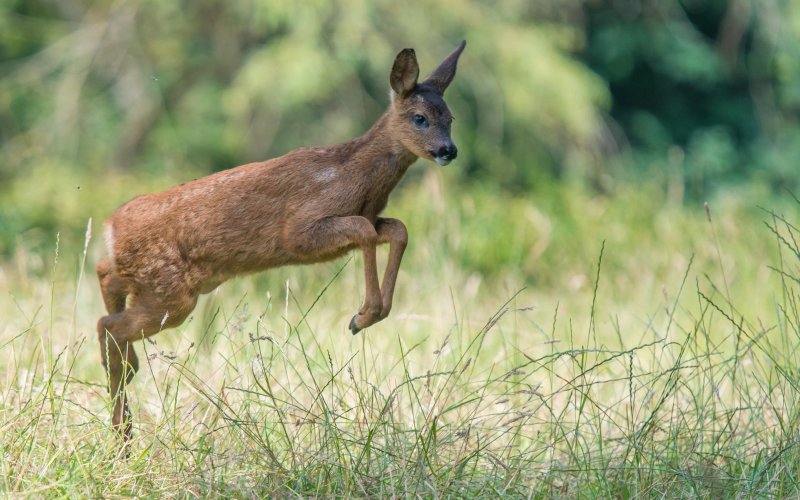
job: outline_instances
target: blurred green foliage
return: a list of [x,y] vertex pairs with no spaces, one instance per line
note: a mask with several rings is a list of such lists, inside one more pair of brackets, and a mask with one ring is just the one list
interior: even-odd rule
[[797,161],[800,149],[800,3],[768,0],[712,0],[644,1],[627,0],[611,2],[589,2],[585,8],[587,45],[582,57],[595,72],[606,80],[613,99],[610,118],[617,128],[617,136],[629,155],[628,170],[645,177],[653,175],[653,170],[669,170],[669,175],[677,177],[690,196],[706,196],[710,188],[723,182],[740,181],[766,183],[774,188],[797,189],[800,177]]
[[[798,187],[796,159],[800,154],[800,7],[796,3],[761,0],[478,1],[374,2],[359,0],[294,2],[269,0],[176,2],[151,0],[103,1],[6,0],[0,3],[0,254],[10,252],[20,237],[30,246],[59,232],[82,235],[88,216],[100,220],[127,198],[217,170],[279,155],[298,146],[341,142],[364,132],[388,104],[388,73],[395,55],[402,47],[415,47],[425,74],[463,38],[469,43],[447,98],[455,115],[454,138],[461,152],[456,167],[465,186],[475,182],[499,191],[544,196],[561,180],[607,191],[623,180],[647,180],[676,200],[707,195],[710,189],[731,182],[756,182],[776,188]],[[486,258],[508,249],[486,249]]]

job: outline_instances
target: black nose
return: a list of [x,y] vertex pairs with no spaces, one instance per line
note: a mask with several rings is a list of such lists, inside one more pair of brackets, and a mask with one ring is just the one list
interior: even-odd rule
[[456,158],[458,151],[455,145],[453,143],[443,146],[437,151],[436,156],[441,159],[450,161]]

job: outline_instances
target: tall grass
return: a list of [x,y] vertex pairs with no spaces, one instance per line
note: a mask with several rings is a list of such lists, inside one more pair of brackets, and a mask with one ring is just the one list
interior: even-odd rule
[[[141,496],[376,496],[671,497],[798,496],[799,342],[800,231],[790,217],[765,211],[744,221],[766,220],[766,227],[746,229],[762,236],[760,241],[738,242],[743,230],[724,214],[669,212],[687,233],[661,255],[643,227],[631,223],[629,244],[603,226],[574,235],[571,258],[560,234],[550,234],[553,248],[541,250],[543,259],[562,264],[537,282],[524,274],[536,269],[517,248],[506,249],[492,258],[509,261],[504,271],[475,274],[470,250],[453,242],[478,241],[485,226],[468,207],[483,193],[430,195],[442,187],[429,179],[423,192],[433,213],[419,214],[419,199],[408,193],[396,208],[414,226],[393,315],[354,338],[345,328],[361,297],[360,257],[311,268],[291,268],[229,283],[205,298],[186,324],[137,345],[143,366],[130,388],[136,430],[129,458],[123,459],[108,423],[110,412],[93,326],[102,309],[94,280],[83,274],[94,258],[95,245],[59,245],[49,257],[20,252],[0,278],[5,325],[0,330],[0,490],[7,495],[90,497]],[[510,201],[505,218],[487,238],[528,243],[526,232],[549,214],[528,200]],[[592,206],[607,202],[606,213],[623,213],[618,201],[586,199],[570,224],[592,226]],[[760,262],[738,245],[771,246],[774,260]],[[685,249],[697,250],[667,265],[656,261]],[[653,249],[650,263],[633,242]],[[39,276],[34,270],[37,258],[50,265]],[[657,289],[657,300],[642,292],[644,286]]]

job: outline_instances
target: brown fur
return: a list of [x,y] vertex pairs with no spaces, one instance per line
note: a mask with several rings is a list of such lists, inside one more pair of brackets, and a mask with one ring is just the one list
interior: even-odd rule
[[[365,301],[349,325],[354,334],[386,317],[390,312],[396,278],[408,236],[404,224],[400,220],[379,217],[392,190],[418,156],[446,164],[457,154],[450,138],[451,116],[442,96],[455,74],[457,61],[464,47],[464,42],[424,81],[417,84],[418,66],[413,49],[405,49],[398,54],[391,72],[392,105],[365,135],[336,146],[301,148],[274,159],[233,168],[154,194],[140,196],[121,206],[105,223],[110,257],[96,266],[107,313],[97,324],[103,363],[108,372],[110,389],[114,403],[112,423],[127,439],[132,429],[124,385],[131,380],[139,365],[132,342],[181,324],[195,307],[198,295],[210,291],[233,276],[291,264],[306,264],[331,260],[357,248],[363,252],[365,273]],[[377,283],[376,244],[389,243],[390,252],[382,284]],[[414,114],[427,118],[425,129],[415,126]]]

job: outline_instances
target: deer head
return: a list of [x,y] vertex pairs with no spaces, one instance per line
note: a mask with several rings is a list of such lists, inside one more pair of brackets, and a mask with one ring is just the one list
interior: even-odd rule
[[419,68],[414,50],[409,48],[403,49],[396,57],[390,76],[390,83],[392,91],[392,108],[395,130],[406,148],[417,156],[434,161],[440,165],[446,165],[457,157],[457,149],[450,136],[453,118],[443,98],[443,94],[455,76],[458,59],[467,42],[462,42],[425,80],[418,82]]

